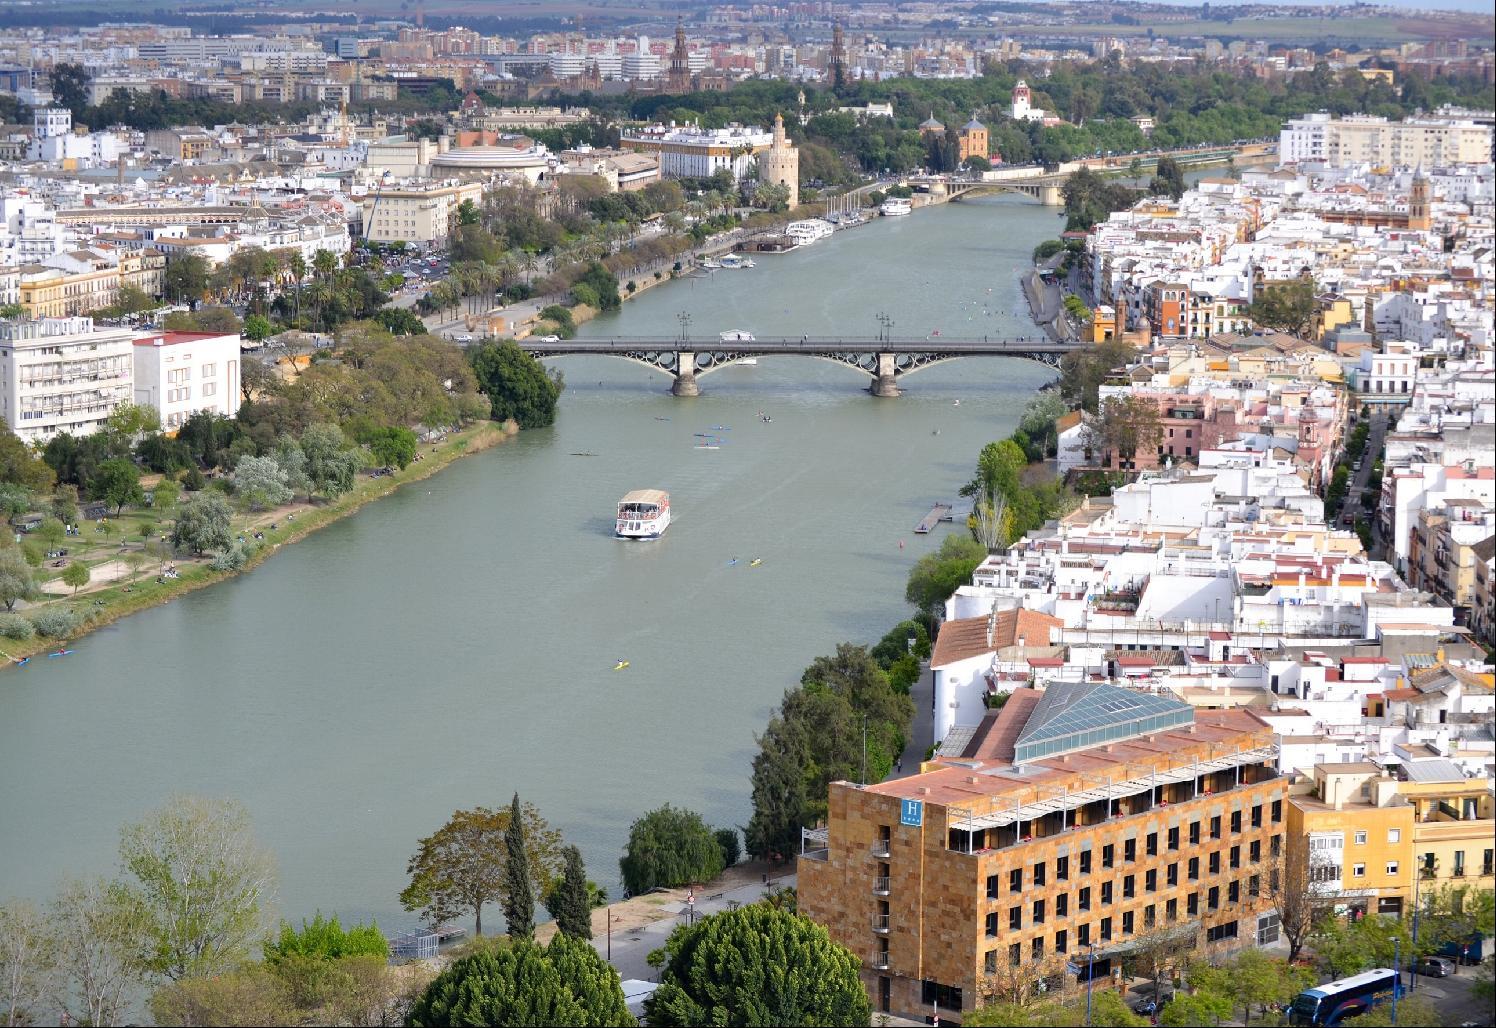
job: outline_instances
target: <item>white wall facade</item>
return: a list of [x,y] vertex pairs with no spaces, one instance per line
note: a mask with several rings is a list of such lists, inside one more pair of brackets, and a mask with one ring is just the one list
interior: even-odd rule
[[27,442],[44,442],[63,432],[82,437],[96,431],[119,405],[131,401],[133,373],[131,331],[123,328],[96,328],[90,317],[0,321],[0,408],[10,429]]
[[236,413],[240,403],[241,337],[237,334],[223,334],[155,332],[135,338],[133,347],[134,397],[136,403],[150,405],[158,410],[164,430],[178,429],[191,414],[204,410],[230,417]]

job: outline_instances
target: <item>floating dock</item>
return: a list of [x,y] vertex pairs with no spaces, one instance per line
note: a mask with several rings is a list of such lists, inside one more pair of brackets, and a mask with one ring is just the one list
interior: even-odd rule
[[953,520],[953,509],[950,504],[936,503],[928,514],[921,520],[914,530],[916,534],[929,534],[939,522]]

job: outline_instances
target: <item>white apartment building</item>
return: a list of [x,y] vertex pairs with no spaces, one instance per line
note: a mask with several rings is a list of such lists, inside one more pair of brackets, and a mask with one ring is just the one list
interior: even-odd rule
[[1363,403],[1409,403],[1419,367],[1419,357],[1404,344],[1386,342],[1382,354],[1364,350],[1352,377],[1358,400]]
[[97,328],[89,317],[0,320],[0,403],[7,425],[24,441],[44,442],[64,431],[78,437],[96,431],[118,405],[132,400],[133,363],[131,330],[123,328]]
[[426,244],[444,244],[457,223],[458,209],[464,201],[470,200],[475,204],[482,204],[483,185],[479,182],[446,182],[433,184],[429,187],[409,186],[377,189],[364,200],[364,236],[372,242],[402,241]]
[[225,334],[173,332],[154,332],[134,338],[133,348],[134,396],[136,404],[147,404],[158,409],[164,430],[176,429],[193,414],[203,410],[232,417],[239,407],[241,338],[237,333]]
[[774,140],[772,132],[761,128],[735,125],[717,129],[703,129],[698,125],[679,125],[672,122],[668,125],[657,124],[625,133],[619,141],[622,148],[656,155],[660,162],[661,175],[666,178],[702,178],[710,176],[720,169],[728,169],[738,183],[750,175],[758,155],[769,150]]
[[1489,163],[1492,147],[1492,127],[1467,120],[1440,118],[1416,118],[1390,123],[1386,118],[1360,115],[1337,118],[1323,111],[1286,122],[1280,134],[1280,161],[1285,164],[1305,162],[1322,163],[1334,168],[1365,164],[1386,167],[1407,167]]

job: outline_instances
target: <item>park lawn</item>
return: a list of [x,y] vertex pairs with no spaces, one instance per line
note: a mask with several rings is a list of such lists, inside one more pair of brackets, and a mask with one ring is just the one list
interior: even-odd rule
[[[361,472],[353,489],[333,501],[302,502],[267,511],[235,514],[232,525],[235,536],[242,534],[257,547],[242,572],[214,571],[209,565],[210,558],[170,557],[180,577],[161,582],[159,560],[153,555],[136,578],[82,587],[77,594],[77,610],[89,619],[80,636],[133,613],[163,603],[185,593],[250,570],[286,545],[357,510],[361,505],[388,494],[406,483],[427,478],[458,458],[490,448],[518,432],[511,422],[503,425],[484,420],[452,434],[437,444],[421,444],[417,452],[424,458],[393,474],[376,478]],[[96,525],[88,525],[82,537],[68,537],[68,542],[84,541],[80,550],[71,545],[68,560],[85,559],[91,566],[119,557],[119,536],[96,535]],[[38,636],[26,641],[0,640],[0,650],[13,659],[43,652],[57,646],[62,640]],[[168,522],[148,510],[128,513],[120,521],[142,521],[148,519],[158,528]],[[30,605],[29,611],[56,605],[73,605],[74,597],[68,595]],[[39,582],[60,576],[63,569],[37,568]],[[138,553],[140,538],[138,530],[127,536]],[[264,540],[253,540],[255,529],[264,532]],[[287,520],[285,515],[295,512],[295,520]]]

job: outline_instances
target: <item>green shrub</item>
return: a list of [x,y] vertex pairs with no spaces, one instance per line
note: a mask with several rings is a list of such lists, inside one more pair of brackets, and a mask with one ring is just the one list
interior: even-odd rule
[[714,831],[714,836],[722,853],[725,867],[730,867],[736,864],[741,857],[741,845],[738,831],[734,828],[721,828]]
[[217,554],[210,563],[212,570],[224,572],[234,572],[242,570],[246,565],[253,551],[242,543],[236,541],[229,549]]
[[30,619],[38,635],[49,638],[64,638],[76,633],[83,626],[83,618],[75,611],[66,607],[44,608],[29,615]]
[[0,635],[9,640],[22,641],[31,639],[35,634],[35,628],[30,620],[17,613],[0,613]]

